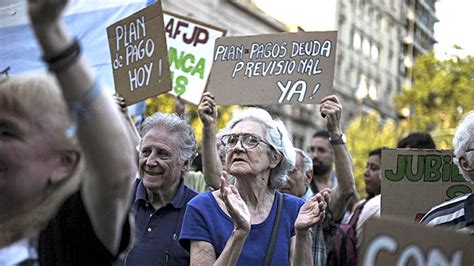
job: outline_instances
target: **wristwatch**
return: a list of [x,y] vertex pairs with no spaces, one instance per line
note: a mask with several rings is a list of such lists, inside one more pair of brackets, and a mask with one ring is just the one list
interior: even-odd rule
[[335,145],[341,145],[346,143],[346,137],[344,133],[341,133],[340,137],[337,139],[332,139],[330,136],[329,139],[330,144]]

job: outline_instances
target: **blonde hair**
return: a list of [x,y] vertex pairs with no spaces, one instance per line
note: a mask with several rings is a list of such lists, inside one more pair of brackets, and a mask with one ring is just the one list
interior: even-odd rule
[[62,151],[71,150],[79,152],[80,156],[79,162],[75,169],[70,177],[58,183],[48,187],[46,198],[31,210],[8,219],[2,219],[0,222],[0,246],[5,245],[19,239],[31,236],[37,233],[46,226],[49,221],[56,213],[65,200],[71,195],[78,190],[81,182],[81,177],[84,173],[85,165],[81,150],[76,139],[65,137],[65,130],[70,126],[70,119],[59,86],[54,78],[46,75],[26,75],[0,78],[0,107],[11,111],[17,115],[27,119],[41,130],[47,133],[55,144],[55,149]]

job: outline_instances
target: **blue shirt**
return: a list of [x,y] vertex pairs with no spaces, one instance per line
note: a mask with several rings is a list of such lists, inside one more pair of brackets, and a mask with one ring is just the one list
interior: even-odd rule
[[[180,237],[180,244],[188,250],[190,249],[190,240],[205,241],[212,244],[216,254],[216,258],[220,256],[234,228],[234,224],[232,220],[221,208],[211,192],[206,192],[198,195],[189,202],[186,211]],[[263,265],[266,252],[276,214],[278,198],[276,193],[270,214],[262,223],[251,225],[251,229],[243,247],[241,254],[236,265]],[[283,199],[282,214],[273,257],[272,260],[272,265],[289,265],[290,261],[290,255],[291,239],[295,234],[294,224],[300,208],[305,202],[301,199],[287,194],[283,194]]]
[[197,193],[185,186],[183,181],[181,181],[174,197],[170,202],[166,203],[156,211],[148,200],[146,190],[141,181],[137,187],[135,198],[132,208],[132,213],[135,217],[136,223],[135,234],[135,245],[126,256],[125,261],[125,265],[189,265],[189,252],[182,248],[178,242],[178,238],[181,227],[186,205]]

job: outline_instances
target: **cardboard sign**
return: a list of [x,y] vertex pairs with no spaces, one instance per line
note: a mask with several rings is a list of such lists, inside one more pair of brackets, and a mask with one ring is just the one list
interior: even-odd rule
[[164,23],[166,32],[172,89],[169,93],[175,96],[179,94],[182,100],[198,105],[205,89],[211,68],[214,45],[216,39],[225,35],[225,30],[219,28],[193,19],[180,16],[169,12],[164,12]]
[[170,90],[170,81],[169,68],[162,11],[160,2],[158,2],[134,14],[107,27],[107,31],[112,62],[114,81],[117,92],[124,98],[127,106],[150,97],[166,92]]
[[215,46],[210,81],[208,90],[214,94],[216,103],[224,105],[239,104],[276,104],[309,103],[318,104],[323,97],[332,94],[336,51],[337,31],[328,31],[326,32],[311,32],[285,33],[253,36],[233,37],[222,37],[217,40]]
[[432,207],[450,199],[474,191],[474,185],[466,181],[459,172],[459,168],[453,162],[453,151],[441,150],[392,149],[385,149],[382,151],[381,174],[382,181],[381,186],[381,216],[387,215],[394,216],[414,221],[421,219]]
[[392,221],[394,220],[384,219],[371,218],[366,222],[362,236],[362,243],[358,250],[358,265],[453,265],[451,266],[473,265],[474,261],[474,237],[467,233],[461,233],[447,229],[426,227],[421,225]]

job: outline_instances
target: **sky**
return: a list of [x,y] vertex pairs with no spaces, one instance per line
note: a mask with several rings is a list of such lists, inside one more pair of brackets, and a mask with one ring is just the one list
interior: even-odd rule
[[474,25],[474,0],[439,0],[436,5],[436,13],[440,22],[435,24],[435,37],[439,43],[435,45],[436,56],[441,58],[445,57],[445,53],[451,54],[449,53],[455,50],[451,48],[455,43],[465,50],[456,54],[461,56],[474,55],[474,37],[472,28]]
[[[474,37],[471,26],[474,26],[474,0],[439,0],[436,4],[436,13],[440,22],[435,24],[435,37],[439,43],[435,45],[435,51],[438,58],[446,58],[445,54],[454,54],[464,56],[468,54],[474,55]],[[334,15],[336,14],[334,1],[293,0],[291,6],[284,0],[255,0],[256,4],[263,10],[289,25],[301,25],[304,29],[318,30],[314,22],[314,17],[318,18],[318,26],[322,29],[328,29],[335,28]],[[465,50],[461,52],[451,48],[455,44],[460,46]],[[294,15],[297,12],[298,16]]]

